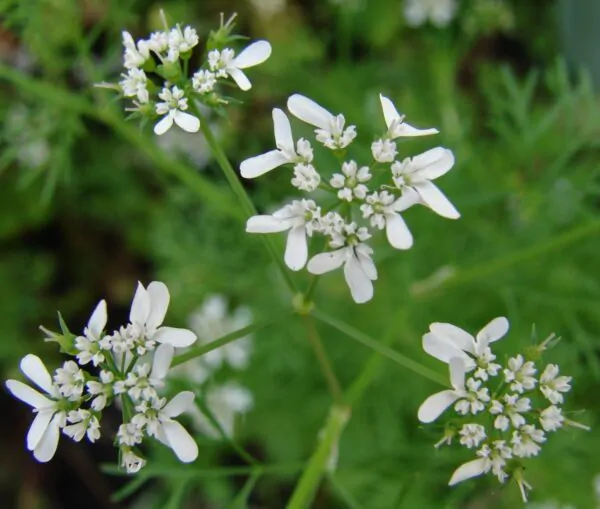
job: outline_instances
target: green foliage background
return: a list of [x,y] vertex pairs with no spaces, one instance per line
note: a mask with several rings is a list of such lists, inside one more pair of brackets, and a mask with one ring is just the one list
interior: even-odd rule
[[[108,298],[110,325],[124,321],[136,281],[165,280],[172,293],[171,322],[182,324],[207,294],[223,293],[235,304],[249,305],[258,321],[284,312],[291,303],[257,236],[247,236],[232,193],[206,148],[193,136],[183,142],[209,161],[204,165],[161,147],[151,133],[123,120],[122,107],[105,91],[92,88],[92,83],[119,79],[122,28],[140,37],[159,27],[158,8],[165,8],[172,20],[195,26],[203,39],[218,23],[218,12],[239,12],[239,32],[272,42],[272,59],[250,73],[254,88],[213,123],[233,165],[272,146],[271,107],[282,107],[290,93],[303,93],[356,124],[359,133],[378,132],[383,128],[377,93],[389,95],[414,125],[440,127],[437,143],[452,149],[458,162],[440,185],[463,215],[453,223],[418,207],[405,214],[416,243],[408,253],[375,244],[380,277],[372,303],[354,305],[339,271],[322,279],[315,295],[320,308],[445,376],[445,367],[424,355],[420,338],[432,321],[449,321],[474,332],[495,316],[508,315],[512,333],[499,347],[503,356],[531,344],[533,323],[540,341],[553,331],[564,338],[548,357],[576,379],[569,406],[588,411],[577,418],[593,427],[597,421],[600,371],[599,166],[600,116],[597,99],[585,73],[572,72],[560,57],[554,2],[508,4],[508,20],[489,12],[476,0],[462,2],[456,21],[446,29],[406,27],[399,1],[375,0],[337,5],[324,2],[290,2],[270,19],[243,1],[29,0],[1,0],[0,109],[3,121],[0,160],[0,366],[3,377],[16,376],[19,357],[32,351],[58,364],[56,349],[43,342],[37,325],[53,326],[59,309],[73,330],[81,329],[97,299]],[[373,380],[362,389],[340,443],[339,469],[322,483],[314,508],[512,508],[520,505],[516,486],[499,487],[495,479],[482,478],[451,489],[446,487],[451,471],[466,458],[458,450],[433,450],[440,430],[421,428],[415,416],[419,403],[438,387],[388,360],[373,363]],[[241,424],[238,441],[267,464],[299,464],[310,458],[331,400],[300,320],[293,319],[257,332],[252,363],[239,379],[253,391],[256,406]],[[0,491],[4,507],[113,507],[108,496],[124,481],[99,473],[99,463],[116,461],[109,439],[92,449],[63,443],[54,464],[39,466],[25,452],[24,437],[30,417],[28,409],[1,394],[9,419],[1,428]],[[300,470],[265,472],[253,486],[246,477],[218,476],[219,469],[242,464],[229,445],[199,437],[200,460],[192,467],[178,466],[167,452],[157,450],[141,492],[113,505],[137,507],[284,507]],[[554,500],[580,508],[594,508],[593,477],[599,473],[600,436],[568,429],[552,438],[526,472],[536,501]],[[319,329],[343,386],[348,388],[369,360],[370,350],[321,324]],[[260,211],[271,209],[290,195],[287,177],[274,173],[246,185]],[[31,169],[19,156],[21,148],[40,139],[49,142],[45,164]],[[413,155],[433,145],[430,139],[403,143],[400,156]],[[438,284],[430,277],[442,269],[450,275]],[[29,112],[20,125],[15,118],[15,107]],[[180,177],[191,172],[199,176],[191,185]],[[295,279],[305,288],[309,278],[302,272]],[[371,139],[359,135],[365,153]]]

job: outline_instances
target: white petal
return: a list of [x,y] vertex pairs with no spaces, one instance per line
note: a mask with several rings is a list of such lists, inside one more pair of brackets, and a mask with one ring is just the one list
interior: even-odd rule
[[465,384],[466,365],[462,357],[452,357],[449,362],[450,378],[451,384],[455,390],[464,390]]
[[150,298],[144,286],[139,281],[132,303],[129,318],[130,322],[137,325],[141,328],[145,326],[146,321],[150,312]]
[[506,317],[497,317],[491,321],[478,332],[477,337],[477,341],[480,346],[483,347],[490,343],[498,340],[505,336],[509,328],[509,323]]
[[54,403],[36,390],[21,382],[16,380],[6,380],[6,388],[17,398],[34,408],[38,409],[49,408],[53,407]]
[[51,395],[55,393],[55,388],[53,384],[51,376],[44,364],[38,356],[32,354],[28,354],[21,360],[20,367],[21,371],[34,383],[39,387]]
[[254,216],[248,219],[246,226],[246,232],[251,233],[272,233],[284,231],[290,228],[289,221],[275,218],[275,217],[268,215],[257,215],[259,216]]
[[188,411],[193,407],[195,398],[195,394],[190,391],[182,391],[172,398],[170,402],[161,410],[166,415],[171,418],[176,417],[183,413]]
[[27,448],[28,450],[33,451],[38,446],[52,419],[55,412],[52,410],[45,410],[38,413],[32,423],[26,438]]
[[361,252],[357,252],[357,256],[360,263],[362,269],[370,280],[377,280],[378,276],[376,267],[371,257]]
[[386,125],[389,128],[394,120],[400,117],[400,115],[396,109],[394,105],[390,99],[380,94],[380,100]]
[[200,120],[196,117],[188,113],[178,110],[174,113],[174,120],[177,125],[182,129],[187,132],[192,133],[196,133],[200,128]]
[[314,101],[304,96],[298,94],[294,94],[288,98],[287,105],[288,109],[294,116],[307,123],[327,131],[331,130],[331,126],[333,115]]
[[235,68],[230,68],[232,69],[228,69],[228,73],[242,91],[246,91],[250,90],[252,86],[250,81],[244,73],[244,72],[239,69]]
[[34,451],[33,452],[35,458],[40,462],[47,462],[51,460],[55,454],[58,446],[60,431],[58,424],[58,416],[55,416],[50,423]]
[[266,153],[244,160],[240,166],[240,170],[242,177],[250,179],[251,178],[255,178],[264,174],[280,166],[289,162],[282,152],[278,150],[273,150]]
[[162,327],[157,330],[152,339],[158,342],[169,344],[177,348],[187,347],[193,344],[197,339],[196,334],[189,330],[185,329],[169,327]]
[[458,467],[452,475],[450,480],[448,484],[452,486],[461,482],[468,479],[481,475],[485,473],[485,465],[486,461],[483,457],[466,463]]
[[188,463],[192,462],[198,457],[198,449],[197,445],[192,437],[182,425],[176,421],[168,421],[163,424],[162,429],[170,447],[181,462]]
[[150,301],[150,309],[146,323],[148,329],[153,330],[159,327],[163,322],[169,305],[170,299],[169,291],[165,283],[156,281],[150,283],[147,289],[147,293]]
[[471,353],[475,353],[473,345],[474,343],[474,339],[472,335],[460,328],[450,323],[441,323],[437,322],[430,325],[430,331],[437,336],[448,341],[457,348]]
[[93,336],[95,338],[99,338],[107,322],[107,306],[105,300],[101,300],[97,305],[92,314],[88,322],[88,328]]
[[290,122],[286,114],[281,109],[275,108],[272,113],[275,139],[277,147],[285,150],[291,153],[295,153],[294,142]]
[[301,226],[290,229],[289,233],[288,233],[284,259],[287,266],[292,270],[297,271],[303,268],[306,264],[308,256],[308,245],[306,235],[306,231],[304,226]]
[[450,359],[454,357],[463,355],[466,356],[461,350],[444,338],[442,338],[430,332],[425,334],[422,341],[423,348],[426,353],[443,362],[449,363]]
[[157,135],[161,135],[165,133],[172,127],[173,123],[173,116],[170,112],[164,116],[154,127],[154,133]]
[[401,197],[398,198],[392,205],[392,209],[397,212],[402,212],[406,210],[416,204],[421,202],[420,196],[416,191],[411,188],[405,188],[402,193]]
[[174,348],[171,344],[163,343],[155,350],[151,373],[152,378],[163,379],[166,377],[174,354]]
[[386,214],[386,232],[387,238],[391,246],[397,249],[403,249],[401,250],[409,249],[413,244],[413,237],[404,220],[399,214],[391,213],[393,214]]
[[307,268],[310,273],[317,275],[321,275],[339,268],[344,263],[345,257],[345,252],[343,248],[335,251],[317,254],[308,262]]
[[356,303],[364,303],[372,299],[373,295],[373,284],[362,268],[360,263],[356,257],[352,256],[344,265],[344,271],[345,279],[350,289],[352,297]]
[[452,390],[444,390],[429,397],[423,402],[418,410],[418,419],[424,423],[430,423],[434,421],[451,405],[460,397]]
[[234,65],[239,68],[242,69],[255,66],[260,64],[267,60],[270,57],[272,49],[270,43],[264,40],[260,40],[251,44],[242,51],[234,60]]
[[460,214],[452,204],[440,190],[430,181],[423,181],[414,184],[414,187],[421,197],[422,201],[435,212],[443,217],[451,219],[456,219],[460,217]]
[[436,147],[416,156],[412,157],[412,164],[416,169],[413,173],[416,178],[431,180],[435,179],[445,174],[453,167],[455,160],[454,156],[451,150],[441,147]]
[[439,133],[439,130],[435,128],[420,129],[416,128],[409,124],[403,122],[399,124],[395,130],[395,137],[413,137],[431,135]]

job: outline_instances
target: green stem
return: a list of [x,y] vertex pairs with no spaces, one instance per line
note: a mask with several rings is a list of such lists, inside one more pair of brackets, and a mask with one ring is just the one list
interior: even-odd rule
[[317,284],[320,279],[320,276],[313,276],[309,284],[309,286],[305,294],[304,300],[307,304],[311,301],[313,296],[316,289]]
[[193,348],[186,352],[175,357],[170,366],[174,367],[203,355],[211,351],[221,347],[231,342],[246,336],[259,330],[284,320],[288,320],[292,313],[286,312],[280,314],[274,319],[257,322],[241,329],[229,333],[207,344]]
[[321,370],[325,378],[331,394],[336,403],[341,403],[342,397],[342,390],[339,382],[334,372],[321,339],[320,338],[313,319],[310,315],[304,315],[303,318],[307,328],[307,334],[321,368]]
[[299,481],[296,486],[291,498],[286,507],[288,509],[305,509],[309,508],[314,498],[317,489],[328,467],[332,453],[335,453],[335,449],[338,445],[340,437],[349,418],[350,414],[350,408],[344,406],[334,405],[331,409],[328,419],[321,433],[320,443],[311,458]]
[[370,337],[364,333],[354,328],[335,318],[329,316],[317,310],[313,310],[311,313],[315,318],[325,323],[338,330],[347,336],[378,352],[406,368],[422,376],[447,387],[449,382],[442,376],[425,366],[395,351]]
[[[253,216],[257,215],[257,211],[238,177],[238,176],[211,130],[208,122],[202,115],[194,101],[190,103],[190,110],[200,119],[202,131],[210,147],[230,186],[240,202],[242,208],[247,218]],[[298,293],[297,287],[284,263],[282,255],[275,246],[270,236],[260,235],[266,249],[275,263],[288,287],[293,295]]]

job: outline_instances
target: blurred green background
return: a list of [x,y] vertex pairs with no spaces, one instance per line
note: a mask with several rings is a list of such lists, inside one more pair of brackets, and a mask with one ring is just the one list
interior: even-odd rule
[[[380,132],[382,123],[377,94],[387,94],[415,126],[437,126],[441,133],[434,142],[454,150],[457,165],[439,184],[463,215],[459,221],[447,221],[420,207],[404,215],[416,239],[410,252],[395,252],[382,241],[374,244],[380,274],[373,301],[359,307],[352,302],[340,271],[322,278],[315,296],[321,308],[444,375],[446,368],[422,353],[420,338],[432,321],[448,321],[474,332],[495,316],[506,315],[511,323],[511,335],[499,345],[501,353],[520,351],[532,342],[532,324],[540,341],[553,331],[564,338],[548,356],[575,380],[568,407],[587,410],[578,419],[593,427],[599,418],[600,362],[600,216],[600,111],[590,76],[600,53],[596,2],[461,0],[446,23],[426,21],[416,27],[403,2],[391,0],[222,0],[149,2],[126,0],[1,0],[0,139],[0,373],[16,377],[19,357],[34,351],[54,366],[60,359],[54,345],[44,343],[38,325],[56,328],[56,310],[60,310],[72,330],[80,332],[98,298],[108,298],[110,328],[125,322],[136,281],[165,280],[171,291],[170,324],[183,325],[208,295],[222,294],[234,308],[246,305],[258,321],[289,308],[286,293],[257,236],[249,236],[231,208],[233,194],[200,137],[174,131],[160,139],[123,119],[122,104],[92,83],[118,80],[121,69],[121,29],[141,38],[160,27],[158,8],[164,8],[172,21],[195,26],[203,40],[218,25],[219,13],[238,12],[238,32],[271,41],[274,55],[251,73],[253,91],[235,96],[245,102],[228,108],[228,117],[211,119],[233,165],[273,147],[270,109],[283,106],[290,93],[304,93],[357,126],[359,133]],[[2,508],[283,508],[296,482],[299,470],[261,475],[248,496],[238,496],[248,477],[218,475],[218,469],[243,464],[228,443],[199,435],[200,457],[194,467],[176,467],[170,453],[158,450],[151,463],[165,468],[114,501],[110,496],[127,481],[102,472],[100,465],[117,461],[109,432],[94,446],[63,441],[52,464],[38,465],[25,449],[24,437],[31,418],[30,410],[1,391],[0,448],[0,504]],[[434,450],[440,429],[419,427],[415,410],[436,385],[384,359],[374,365],[373,379],[352,409],[352,417],[341,439],[338,469],[321,484],[314,508],[513,508],[522,505],[515,485],[502,487],[490,476],[447,489],[450,473],[467,458],[459,449]],[[265,463],[299,463],[311,456],[331,400],[299,319],[256,332],[249,367],[221,375],[246,386],[253,394],[254,406],[237,424],[236,440]],[[600,505],[593,481],[600,472],[600,437],[595,429],[588,433],[569,429],[552,437],[541,456],[530,461],[527,473],[537,507],[592,509]],[[332,329],[318,325],[343,387],[348,387],[364,367],[372,352]],[[260,210],[271,210],[289,197],[291,188],[282,173],[244,183]],[[431,139],[403,143],[401,156],[413,155],[433,146]],[[179,178],[191,170],[201,176],[202,188],[188,186]],[[295,277],[304,288],[309,279],[304,271]],[[444,0],[421,1],[439,9]],[[358,137],[367,152],[371,138]]]

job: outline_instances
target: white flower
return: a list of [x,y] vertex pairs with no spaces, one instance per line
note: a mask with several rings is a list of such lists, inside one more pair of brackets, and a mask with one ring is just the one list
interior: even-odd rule
[[156,437],[159,441],[171,448],[180,461],[187,463],[193,462],[198,457],[198,446],[187,430],[177,421],[172,418],[193,410],[195,395],[190,391],[184,391],[179,393],[167,403],[165,398],[156,398],[152,400],[150,405],[143,405],[144,413],[135,415],[132,421],[144,425],[148,435]]
[[552,405],[541,412],[540,417],[540,423],[542,427],[546,432],[550,432],[555,431],[562,427],[565,419],[562,414],[562,410],[556,406]]
[[321,177],[312,164],[297,163],[294,167],[294,176],[291,181],[292,185],[302,191],[311,192],[317,189],[321,181]]
[[364,166],[359,169],[355,161],[349,161],[343,163],[341,168],[342,174],[334,173],[330,181],[330,185],[334,188],[339,190],[337,195],[340,200],[344,200],[350,202],[355,198],[359,200],[364,200],[369,190],[364,183],[370,180],[372,176],[369,167]]
[[165,381],[174,353],[174,349],[172,345],[168,344],[162,344],[155,350],[152,366],[148,363],[138,364],[128,374],[124,384],[129,395],[135,402],[142,400],[150,400],[158,397],[157,393],[157,389],[164,387]]
[[142,66],[150,56],[146,46],[140,45],[137,46],[132,36],[127,32],[123,30],[122,35],[123,44],[125,49],[124,56],[124,66],[129,69],[136,68]]
[[446,27],[450,23],[454,17],[458,8],[456,0],[405,0],[404,5],[404,14],[408,25],[414,27],[421,26],[429,20],[432,24],[438,28]]
[[167,52],[169,45],[169,33],[162,31],[152,32],[148,40],[140,41],[138,43],[139,46],[152,51],[160,57],[162,53]]
[[[227,437],[234,436],[236,417],[245,414],[251,410],[253,406],[253,397],[251,392],[247,389],[233,382],[223,385],[210,387],[206,394],[206,405],[217,422]],[[211,421],[202,412],[198,411],[193,414],[195,424],[199,430],[215,438],[219,438],[220,434]]]
[[371,148],[373,157],[377,162],[384,163],[389,163],[394,161],[397,154],[397,150],[396,143],[391,140],[387,139],[379,139],[372,143]]
[[416,202],[407,195],[397,198],[387,191],[373,192],[372,194],[366,197],[366,203],[361,205],[361,210],[364,218],[369,219],[372,227],[380,229],[385,228],[388,241],[395,249],[409,249],[413,243],[413,239],[412,235],[400,213],[412,206]]
[[559,366],[552,364],[546,365],[546,367],[540,378],[540,389],[544,396],[554,405],[563,403],[564,399],[562,393],[569,392],[571,388],[570,384],[573,377],[567,376],[558,376],[559,372]]
[[172,28],[168,35],[168,44],[170,49],[175,50],[179,53],[186,53],[191,51],[199,42],[199,38],[196,30],[189,26],[185,26],[183,32],[178,24],[176,27]]
[[149,93],[147,87],[147,76],[143,70],[136,68],[132,68],[128,70],[127,74],[122,74],[123,79],[119,83],[125,97],[136,97],[139,103],[144,104],[149,102]]
[[484,427],[478,424],[474,424],[466,424],[460,429],[459,434],[461,436],[460,443],[468,448],[478,447],[481,442],[486,438],[486,433]]
[[545,442],[546,438],[544,432],[531,425],[523,425],[520,429],[513,432],[511,442],[514,456],[525,458],[532,457],[538,455],[542,448],[537,444]]
[[82,409],[77,409],[69,412],[67,416],[67,422],[70,423],[63,428],[64,433],[78,443],[86,436],[90,442],[94,442],[100,438],[100,425],[97,417],[88,410]]
[[357,228],[356,222],[349,225],[345,225],[339,235],[333,237],[330,246],[339,248],[333,251],[317,254],[309,261],[307,267],[309,272],[316,275],[321,275],[343,266],[345,279],[350,289],[353,299],[358,303],[365,303],[373,298],[373,281],[377,279],[377,270],[371,258],[373,250],[363,242],[371,237],[366,228]]
[[117,434],[117,440],[119,445],[134,446],[141,443],[143,439],[143,429],[134,423],[132,422],[120,424]]
[[205,94],[211,92],[216,84],[216,78],[215,74],[209,71],[205,70],[198,70],[192,77],[192,85],[194,90],[201,94]]
[[404,123],[404,115],[400,115],[391,100],[381,94],[379,95],[385,121],[388,129],[387,133],[387,137],[392,140],[401,137],[410,137],[430,135],[440,133],[437,129],[433,128],[425,129],[418,129],[408,124]]
[[98,412],[102,411],[107,405],[108,399],[112,397],[113,393],[114,374],[110,371],[102,370],[99,375],[100,381],[93,380],[86,383],[87,391],[91,396],[96,396],[91,403],[91,408]]
[[153,282],[149,284],[147,290],[139,281],[132,303],[129,317],[130,323],[128,331],[141,341],[154,341],[160,343],[166,343],[178,348],[189,346],[195,342],[197,337],[191,330],[162,326],[169,305],[170,297],[167,286],[161,282]]
[[146,460],[138,456],[128,447],[121,447],[121,466],[125,469],[128,474],[134,474],[139,472],[146,464]]
[[504,396],[504,405],[495,399],[492,403],[489,410],[492,415],[497,415],[494,424],[495,428],[503,431],[507,431],[510,425],[510,424],[517,429],[526,424],[526,420],[521,414],[530,410],[531,410],[531,401],[527,398],[521,398],[517,395],[507,395]]
[[154,130],[155,134],[161,135],[168,131],[172,126],[174,121],[181,129],[187,132],[194,133],[198,131],[200,127],[200,122],[198,118],[184,111],[188,109],[187,99],[185,96],[184,91],[175,86],[171,89],[164,87],[158,96],[163,102],[156,103],[156,113],[164,117],[155,125]]
[[453,153],[448,149],[437,147],[411,158],[406,158],[401,162],[395,161],[391,168],[395,185],[404,192],[410,190],[417,193],[421,202],[443,217],[451,219],[456,219],[460,217],[459,213],[446,197],[432,181],[445,174],[451,169],[455,161]]
[[322,143],[328,148],[333,149],[342,149],[349,145],[357,135],[355,126],[352,125],[345,128],[345,117],[341,114],[335,116],[312,100],[304,96],[298,94],[294,94],[288,98],[287,105],[290,112],[299,119],[318,128],[315,131],[317,140]]
[[500,482],[504,482],[508,478],[508,474],[503,470],[506,465],[506,460],[512,458],[512,452],[510,448],[505,445],[505,441],[501,440],[495,440],[490,448],[489,444],[484,444],[481,449],[477,451],[478,459],[470,461],[458,467],[452,475],[448,486],[453,486],[468,479],[487,473],[491,470],[498,478]]
[[505,381],[510,384],[510,390],[520,393],[531,390],[535,387],[537,381],[533,376],[537,371],[533,362],[529,361],[525,362],[523,356],[519,354],[515,357],[508,360],[508,368],[504,370]]
[[78,362],[82,365],[92,362],[95,367],[105,360],[105,352],[110,349],[110,338],[102,335],[104,329],[107,321],[107,312],[105,300],[101,300],[97,305],[92,314],[84,331],[84,335],[75,338],[75,348],[80,351],[76,356]]
[[295,200],[290,204],[285,206],[271,215],[260,215],[249,218],[246,227],[246,232],[253,233],[271,233],[289,230],[284,258],[287,266],[291,269],[296,271],[301,269],[305,266],[308,256],[308,248],[307,237],[312,235],[315,223],[320,215],[320,208],[311,200]]
[[271,46],[267,41],[261,40],[253,43],[247,47],[236,57],[235,52],[231,49],[227,48],[220,52],[217,50],[212,50],[208,56],[211,71],[216,72],[218,76],[230,76],[236,83],[241,90],[245,91],[250,90],[252,85],[242,70],[248,68],[261,64],[269,58],[272,50]]
[[50,375],[39,357],[29,354],[22,359],[20,365],[21,370],[32,382],[43,390],[47,395],[42,394],[29,386],[17,380],[6,380],[6,387],[14,396],[32,407],[37,414],[30,427],[26,441],[28,450],[33,451],[34,457],[41,462],[49,462],[55,454],[57,448],[61,429],[65,424],[66,415],[61,406],[61,397],[58,387],[54,384]]
[[423,347],[426,353],[446,363],[453,357],[461,357],[468,371],[477,368],[482,372],[476,373],[477,377],[486,380],[482,375],[484,371],[491,376],[495,376],[501,366],[490,362],[496,358],[491,353],[488,344],[501,339],[507,333],[509,326],[508,320],[504,317],[499,317],[494,319],[478,332],[476,338],[462,329],[448,323],[434,323],[430,325],[430,332],[423,335]]
[[252,157],[243,161],[240,166],[240,171],[243,178],[255,178],[287,163],[303,163],[307,164],[313,161],[313,152],[309,142],[301,138],[295,146],[290,123],[288,117],[282,110],[275,108],[272,113],[275,140],[277,148],[266,153]]
[[71,401],[78,401],[81,399],[85,382],[85,375],[76,362],[72,361],[66,361],[61,368],[59,368],[55,371],[54,380],[55,384],[57,385],[62,396]]

